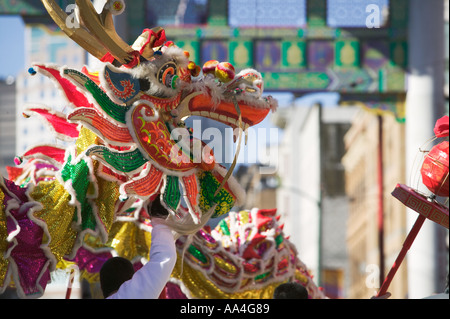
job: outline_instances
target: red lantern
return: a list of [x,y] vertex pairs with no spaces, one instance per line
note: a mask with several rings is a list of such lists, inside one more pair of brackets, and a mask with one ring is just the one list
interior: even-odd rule
[[423,184],[434,194],[438,196],[449,197],[449,144],[448,140],[443,142],[434,146],[426,156],[422,165],[421,172]]

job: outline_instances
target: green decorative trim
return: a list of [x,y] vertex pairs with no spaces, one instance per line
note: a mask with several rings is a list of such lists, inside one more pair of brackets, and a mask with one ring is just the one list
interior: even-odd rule
[[[95,230],[97,225],[97,224],[93,211],[91,204],[87,201],[86,201],[82,203],[81,214],[81,229],[83,230],[88,229]],[[74,220],[77,221],[77,214],[74,215]]]
[[81,72],[77,70],[71,69],[64,69],[64,74],[67,75],[68,75],[79,83],[83,85],[88,81],[92,81],[88,76]]
[[220,227],[222,231],[225,236],[230,236],[230,231],[227,223],[225,219],[224,219],[220,221],[219,226]]
[[72,180],[72,186],[75,191],[77,199],[81,199],[80,202],[84,201],[89,185],[89,178],[88,180],[89,172],[89,168],[87,164],[84,160],[81,160],[77,163],[73,165],[71,164],[72,156],[70,154],[66,163],[61,172],[61,176],[64,181]]
[[86,89],[90,92],[99,105],[102,109],[107,114],[117,121],[124,124],[126,123],[125,117],[126,113],[132,106],[125,106],[119,105],[113,102],[103,90],[96,84],[91,80],[87,80],[85,84]]
[[283,243],[284,239],[282,235],[281,234],[276,237],[275,238],[276,246],[277,248]]
[[[76,200],[80,205],[81,211],[74,215],[73,219],[80,225],[82,230],[89,229],[95,230],[97,225],[91,204],[89,202],[86,197],[90,185],[89,176],[90,174],[89,167],[86,162],[82,160],[75,164],[71,165],[72,156],[69,155],[68,159],[61,172],[61,176],[65,183],[71,179],[71,186],[75,194]],[[81,221],[77,220],[79,215],[81,216]],[[76,211],[78,211],[78,207],[76,207]]]
[[26,188],[30,181],[31,181],[31,177],[27,177],[22,183],[20,186],[22,188]]
[[164,189],[163,200],[166,205],[175,212],[177,210],[181,201],[181,195],[179,182],[179,178],[176,176],[170,176],[170,175],[166,177],[166,184]]
[[101,161],[105,163],[109,166],[113,168],[122,172],[130,172],[135,170],[144,165],[147,161],[138,149],[128,152],[118,153],[120,152],[114,152],[103,146],[95,146],[90,148],[86,151],[86,155],[90,156],[93,155],[97,156]]
[[208,259],[207,258],[198,248],[191,244],[188,249],[188,252],[195,258],[201,262],[201,263],[206,264],[208,263]]
[[269,276],[271,273],[272,272],[268,272],[264,273],[255,277],[255,282],[262,281],[263,281],[267,280]]
[[127,111],[132,107],[128,106],[119,105],[113,102],[103,90],[94,82],[87,76],[81,72],[71,69],[65,69],[63,73],[69,76],[80,84],[84,86],[92,95],[104,112],[115,120],[121,123],[126,124],[125,116]]
[[220,185],[219,181],[215,178],[211,172],[203,171],[199,173],[198,177],[201,193],[200,191],[199,206],[202,211],[207,211],[216,204],[215,212],[212,216],[213,219],[227,213],[231,210],[235,202],[235,198],[227,191],[225,187],[214,197],[216,191]]

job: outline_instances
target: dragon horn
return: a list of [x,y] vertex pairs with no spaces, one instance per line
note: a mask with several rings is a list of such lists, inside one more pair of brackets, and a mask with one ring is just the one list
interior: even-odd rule
[[111,11],[105,8],[103,9],[102,13],[98,14],[95,8],[90,0],[76,0],[76,3],[79,9],[81,19],[84,25],[91,34],[98,39],[103,46],[110,52],[112,56],[122,64],[127,64],[135,58],[134,51],[117,33],[115,29]]
[[98,59],[102,59],[108,52],[108,50],[100,44],[98,40],[87,31],[83,28],[79,27],[69,27],[66,22],[67,22],[68,16],[54,0],[41,0],[45,8],[50,16],[59,27],[63,31],[75,42]]
[[116,32],[112,16],[111,10],[105,7],[99,15],[90,0],[76,0],[76,4],[78,8],[79,17],[83,26],[71,27],[66,24],[68,17],[67,15],[54,0],[41,0],[49,14],[59,27],[72,39],[90,53],[100,60],[109,59],[108,56],[112,56],[119,64],[125,65],[134,66],[141,57],[140,54],[124,41]]

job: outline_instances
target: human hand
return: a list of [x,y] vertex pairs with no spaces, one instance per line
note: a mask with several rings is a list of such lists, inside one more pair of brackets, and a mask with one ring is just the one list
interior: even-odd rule
[[388,299],[391,295],[391,293],[390,292],[386,292],[386,293],[380,296],[379,297],[377,292],[374,293],[376,294],[369,299]]

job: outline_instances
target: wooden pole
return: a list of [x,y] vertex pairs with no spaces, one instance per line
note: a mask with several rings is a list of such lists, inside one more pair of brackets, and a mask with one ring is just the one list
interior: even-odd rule
[[391,282],[402,262],[407,253],[415,239],[423,224],[426,218],[422,215],[419,215],[410,232],[404,242],[403,247],[385,279],[377,295],[377,297],[383,296],[386,292]]

